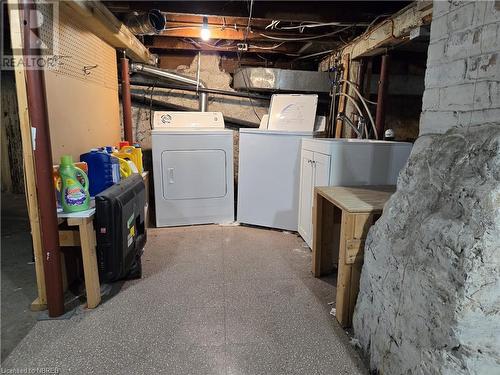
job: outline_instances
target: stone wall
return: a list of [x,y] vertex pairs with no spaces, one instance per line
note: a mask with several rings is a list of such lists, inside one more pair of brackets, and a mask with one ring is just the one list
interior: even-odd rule
[[368,236],[358,298],[353,320],[354,331],[369,359],[371,369],[384,374],[500,374],[500,126],[498,85],[500,77],[496,56],[499,52],[500,3],[493,1],[464,2],[460,1],[435,1],[420,133],[409,160],[399,177],[397,190],[385,207],[383,215],[371,229]]
[[420,134],[441,133],[454,126],[466,126],[499,120],[500,116],[500,1],[455,1],[434,1],[433,16],[425,82],[426,88],[423,98],[423,105],[420,126]]

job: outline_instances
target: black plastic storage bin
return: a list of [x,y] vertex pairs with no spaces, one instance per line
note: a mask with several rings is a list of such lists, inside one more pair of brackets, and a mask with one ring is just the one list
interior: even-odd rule
[[94,222],[96,233],[99,276],[101,282],[109,282],[126,279],[140,278],[142,273],[141,256],[146,242],[145,219],[145,186],[141,175],[135,174],[104,190],[95,197],[96,211]]

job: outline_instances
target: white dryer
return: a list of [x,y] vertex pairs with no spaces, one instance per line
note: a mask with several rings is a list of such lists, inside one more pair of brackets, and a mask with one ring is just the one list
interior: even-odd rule
[[234,221],[233,154],[233,131],[224,129],[224,122],[222,114],[217,112],[156,112],[152,134],[153,172],[155,193],[156,225],[160,227],[199,224],[230,222]]

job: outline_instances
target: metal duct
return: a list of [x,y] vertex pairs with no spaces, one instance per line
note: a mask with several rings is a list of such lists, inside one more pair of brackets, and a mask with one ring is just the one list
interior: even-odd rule
[[154,9],[147,12],[134,12],[126,16],[125,20],[125,24],[130,30],[134,35],[150,35],[159,34],[165,28],[166,22],[165,15],[159,10]]
[[331,80],[328,72],[305,71],[280,69],[275,68],[249,67],[237,69],[234,75],[233,82],[233,88],[239,90],[266,91],[299,92],[330,93]]
[[[206,88],[205,84],[200,80],[198,81],[195,79],[183,76],[176,73],[173,73],[157,67],[147,65],[140,63],[131,63],[131,68],[132,72],[143,73],[143,74],[167,80],[200,87],[201,88]],[[204,92],[199,92],[199,110],[206,113],[208,105],[208,95]]]

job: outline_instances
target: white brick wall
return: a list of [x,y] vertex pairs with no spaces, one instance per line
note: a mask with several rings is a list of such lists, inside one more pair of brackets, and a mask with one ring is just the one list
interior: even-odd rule
[[425,81],[425,88],[420,125],[420,134],[442,133],[454,126],[469,126],[500,119],[500,1],[490,0],[486,1],[434,0],[432,24]]

